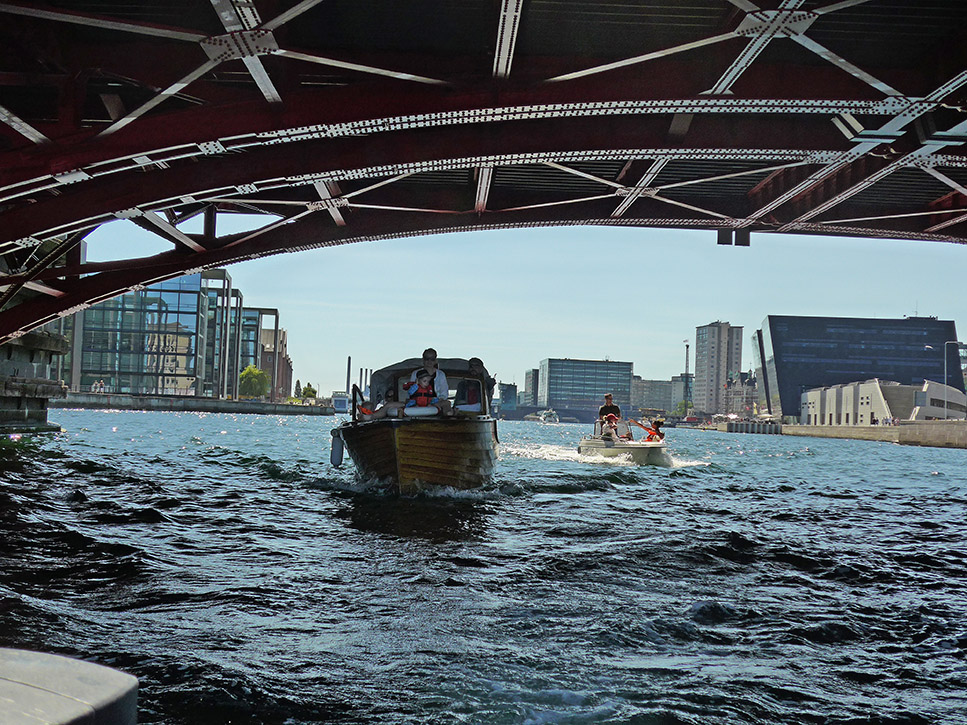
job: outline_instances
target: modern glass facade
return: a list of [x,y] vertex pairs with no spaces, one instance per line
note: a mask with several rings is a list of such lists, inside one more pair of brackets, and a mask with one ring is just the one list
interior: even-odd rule
[[213,397],[227,397],[229,389],[229,370],[233,368],[231,361],[233,354],[237,354],[237,344],[233,344],[234,331],[230,324],[232,307],[242,307],[242,294],[233,288],[231,278],[226,270],[216,269],[202,272],[202,285],[208,298],[205,366],[202,395]]
[[202,290],[200,273],[152,285],[148,289],[132,291],[96,305],[83,312],[83,324],[79,326],[82,337],[77,385],[81,391],[91,390],[96,382],[103,381],[106,393],[199,395],[198,382],[205,365],[208,306],[208,297]]
[[[957,340],[955,323],[934,318],[875,319],[775,316],[769,315],[753,337],[759,392],[759,414],[768,412],[778,416],[800,418],[801,394],[807,390],[878,378],[907,385],[920,385],[926,380],[943,382],[963,392],[964,378],[959,362],[958,345],[945,342]],[[945,358],[947,378],[944,382]]]
[[595,411],[603,404],[603,395],[608,392],[613,394],[615,403],[625,411],[630,411],[632,374],[633,364],[628,362],[563,359],[546,359],[540,362],[537,407],[552,407],[556,409]]

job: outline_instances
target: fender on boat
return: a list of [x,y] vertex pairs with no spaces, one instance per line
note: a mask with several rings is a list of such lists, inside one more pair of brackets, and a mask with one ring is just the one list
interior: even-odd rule
[[331,431],[332,439],[330,458],[331,464],[335,467],[340,467],[343,461],[344,453],[344,443],[339,431],[335,429]]
[[402,409],[404,417],[422,417],[438,415],[440,411],[438,407],[432,405],[421,407],[419,406],[405,407]]

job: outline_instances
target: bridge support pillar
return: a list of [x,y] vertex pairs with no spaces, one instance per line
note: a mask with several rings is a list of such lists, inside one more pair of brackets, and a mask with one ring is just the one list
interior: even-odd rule
[[66,387],[62,381],[51,380],[52,363],[54,356],[67,353],[69,345],[65,336],[44,332],[31,332],[0,346],[0,433],[42,432],[60,430],[60,426],[48,422],[48,400],[55,398],[66,397]]

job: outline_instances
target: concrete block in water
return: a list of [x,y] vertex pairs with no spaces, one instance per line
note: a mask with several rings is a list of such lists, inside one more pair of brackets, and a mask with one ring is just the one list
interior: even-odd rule
[[138,681],[136,677],[104,666],[63,656],[13,649],[0,648],[0,722],[7,725],[135,725],[137,718],[137,697]]

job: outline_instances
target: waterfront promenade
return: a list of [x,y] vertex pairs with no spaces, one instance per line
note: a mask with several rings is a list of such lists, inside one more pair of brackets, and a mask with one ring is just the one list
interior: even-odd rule
[[222,400],[204,397],[184,396],[156,396],[102,393],[79,393],[71,392],[63,399],[51,399],[48,403],[48,408],[89,409],[111,409],[124,410],[196,412],[283,415],[335,415],[332,406],[271,403],[254,400]]
[[740,421],[717,424],[716,429],[721,432],[740,433],[757,433],[807,437],[851,439],[889,442],[904,445],[955,448],[967,448],[967,421],[959,420],[933,420],[931,421],[906,421],[894,426],[828,426],[764,423]]
[[895,426],[825,426],[803,425],[782,425],[782,435],[886,441],[903,445],[957,448],[967,448],[967,421],[959,420],[907,421]]

